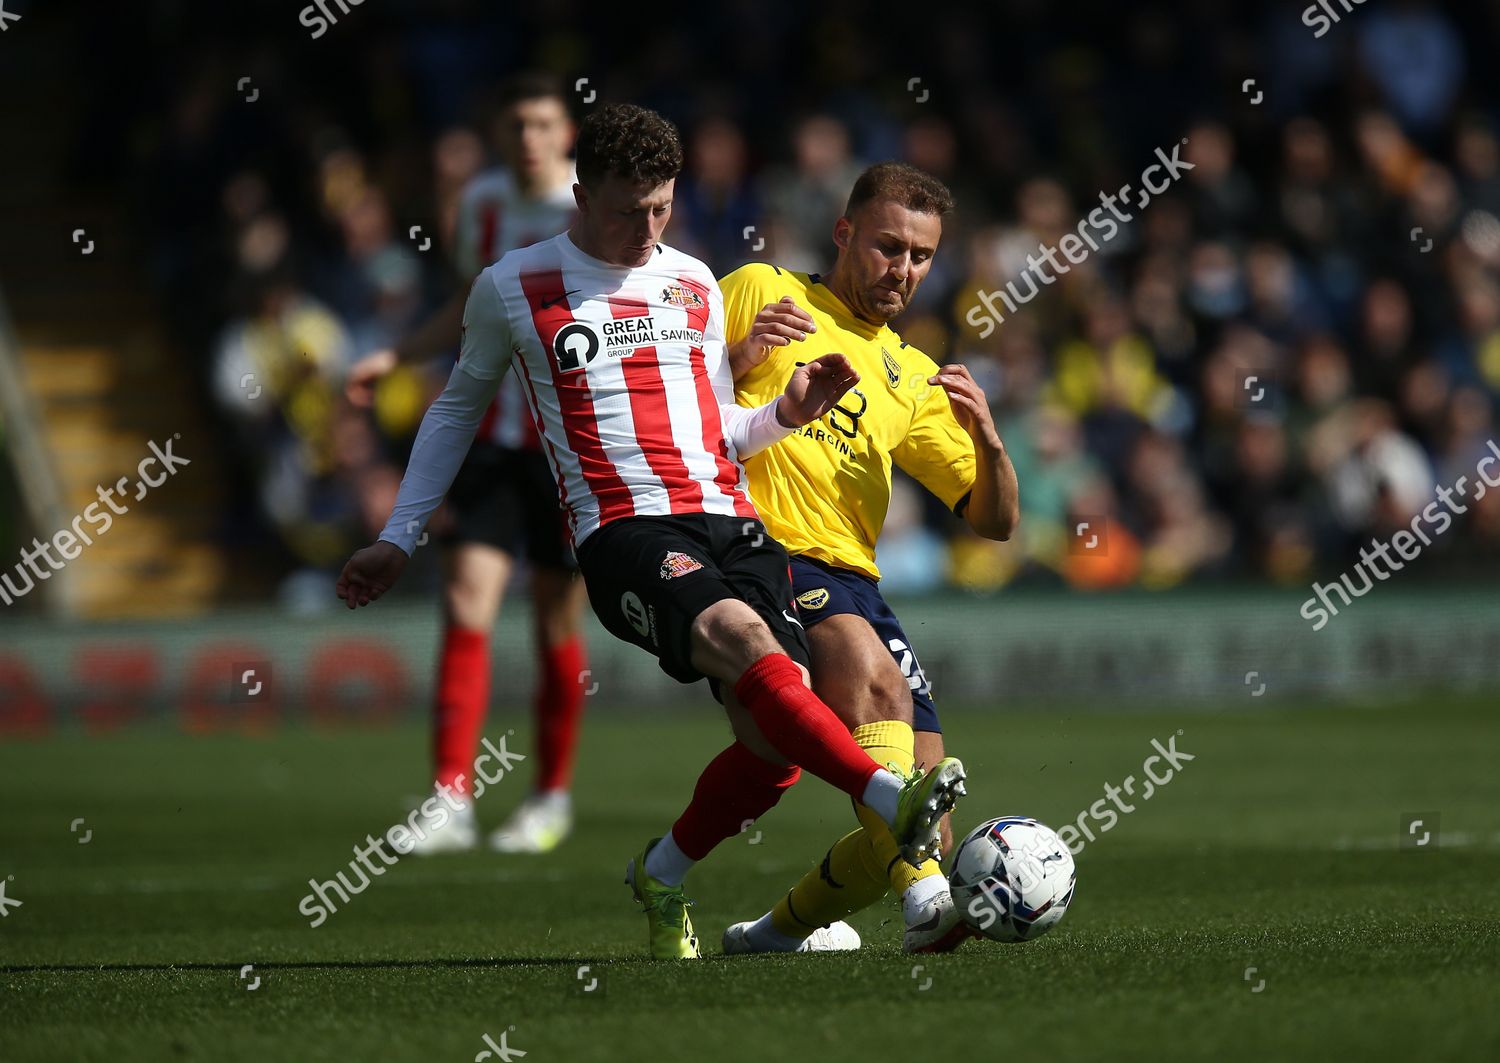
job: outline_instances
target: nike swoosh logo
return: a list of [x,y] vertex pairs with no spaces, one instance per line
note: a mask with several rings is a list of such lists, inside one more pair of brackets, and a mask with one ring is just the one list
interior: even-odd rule
[[782,613],[785,619],[792,623],[797,625],[799,628],[803,626],[800,621],[783,610]]
[[549,309],[563,302],[572,294],[576,294],[579,290],[570,290],[565,292],[558,296],[548,299],[542,300],[539,305],[543,309]]
[[924,932],[936,930],[940,924],[943,916],[942,910],[938,909],[927,919],[919,923],[907,927],[907,931]]

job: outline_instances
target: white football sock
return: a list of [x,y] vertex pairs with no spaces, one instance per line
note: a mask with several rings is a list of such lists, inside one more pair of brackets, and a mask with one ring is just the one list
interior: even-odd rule
[[907,925],[911,926],[927,915],[927,909],[937,897],[949,893],[949,884],[942,874],[933,874],[918,880],[902,893],[902,903],[904,919]]
[[762,951],[795,951],[802,943],[804,939],[790,936],[779,931],[774,925],[769,911],[746,929],[745,938],[756,949]]
[[898,776],[885,769],[881,769],[872,775],[865,788],[861,801],[884,819],[887,824],[893,826],[896,820],[899,804],[899,797],[904,783]]
[[647,875],[667,885],[674,886],[681,885],[689,871],[696,862],[681,851],[671,833],[669,832],[647,854],[644,868]]

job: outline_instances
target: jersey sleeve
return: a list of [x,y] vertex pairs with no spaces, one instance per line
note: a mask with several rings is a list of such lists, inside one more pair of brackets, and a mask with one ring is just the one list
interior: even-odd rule
[[709,283],[710,309],[704,343],[707,364],[712,367],[711,382],[720,410],[725,432],[739,459],[744,460],[792,434],[796,430],[782,425],[775,413],[780,395],[758,408],[746,409],[735,402],[735,389],[728,360],[725,321],[725,300],[718,283]]
[[[976,477],[976,460],[972,439],[955,418],[946,393],[940,386],[934,386],[920,401],[906,436],[891,452],[895,464],[914,478],[957,514],[961,514]],[[922,370],[928,376],[936,374],[937,366],[924,356]]]
[[441,395],[432,403],[423,419],[390,519],[379,537],[411,554],[427,522],[449,489],[471,445],[484,414],[495,395],[512,358],[510,330],[502,298],[489,270],[474,281],[465,309],[461,354]]

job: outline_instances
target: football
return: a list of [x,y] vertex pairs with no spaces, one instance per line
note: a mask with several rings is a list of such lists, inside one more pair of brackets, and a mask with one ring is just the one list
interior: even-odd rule
[[1032,818],[1012,816],[993,819],[971,830],[958,845],[949,878],[953,900],[972,929],[989,939],[1005,942],[1028,941],[1040,936],[1058,923],[1072,900],[1076,877],[1074,860],[1067,846],[1052,829]]

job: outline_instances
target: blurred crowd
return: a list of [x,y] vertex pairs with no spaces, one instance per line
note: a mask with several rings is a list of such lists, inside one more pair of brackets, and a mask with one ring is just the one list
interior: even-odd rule
[[[445,262],[463,184],[493,164],[488,93],[510,71],[537,66],[589,81],[576,94],[652,105],[680,124],[688,154],[666,240],[725,272],[752,258],[815,272],[832,264],[831,228],[861,167],[887,157],[908,160],[948,182],[958,200],[928,280],[895,330],[937,360],[965,362],[985,389],[1020,476],[1023,521],[1012,543],[977,540],[905,479],[896,492],[880,557],[891,590],[921,592],[949,583],[980,590],[1033,581],[1099,589],[1231,579],[1299,584],[1344,567],[1372,537],[1386,539],[1487,452],[1500,392],[1500,96],[1480,45],[1500,30],[1490,9],[1389,0],[1357,8],[1318,38],[1293,3],[1177,12],[1152,4],[1102,7],[1095,18],[1033,2],[915,11],[839,2],[816,7],[740,0],[640,35],[619,12],[590,23],[575,5],[358,7],[320,41],[245,45],[261,98],[251,108],[228,91],[227,45],[183,64],[138,138],[142,216],[154,246],[153,274],[183,349],[202,352],[202,385],[233,429],[244,500],[225,535],[276,545],[276,575],[328,572],[384,522],[415,427],[448,366],[393,373],[367,412],[345,402],[342,379],[350,363],[415,328],[458,284]],[[1116,190],[1176,143],[1191,169],[1094,252],[988,330],[975,327],[979,293],[1000,290]],[[1422,559],[1430,575],[1500,561],[1500,491],[1477,503]],[[269,391],[270,402],[250,399],[247,375]]]

